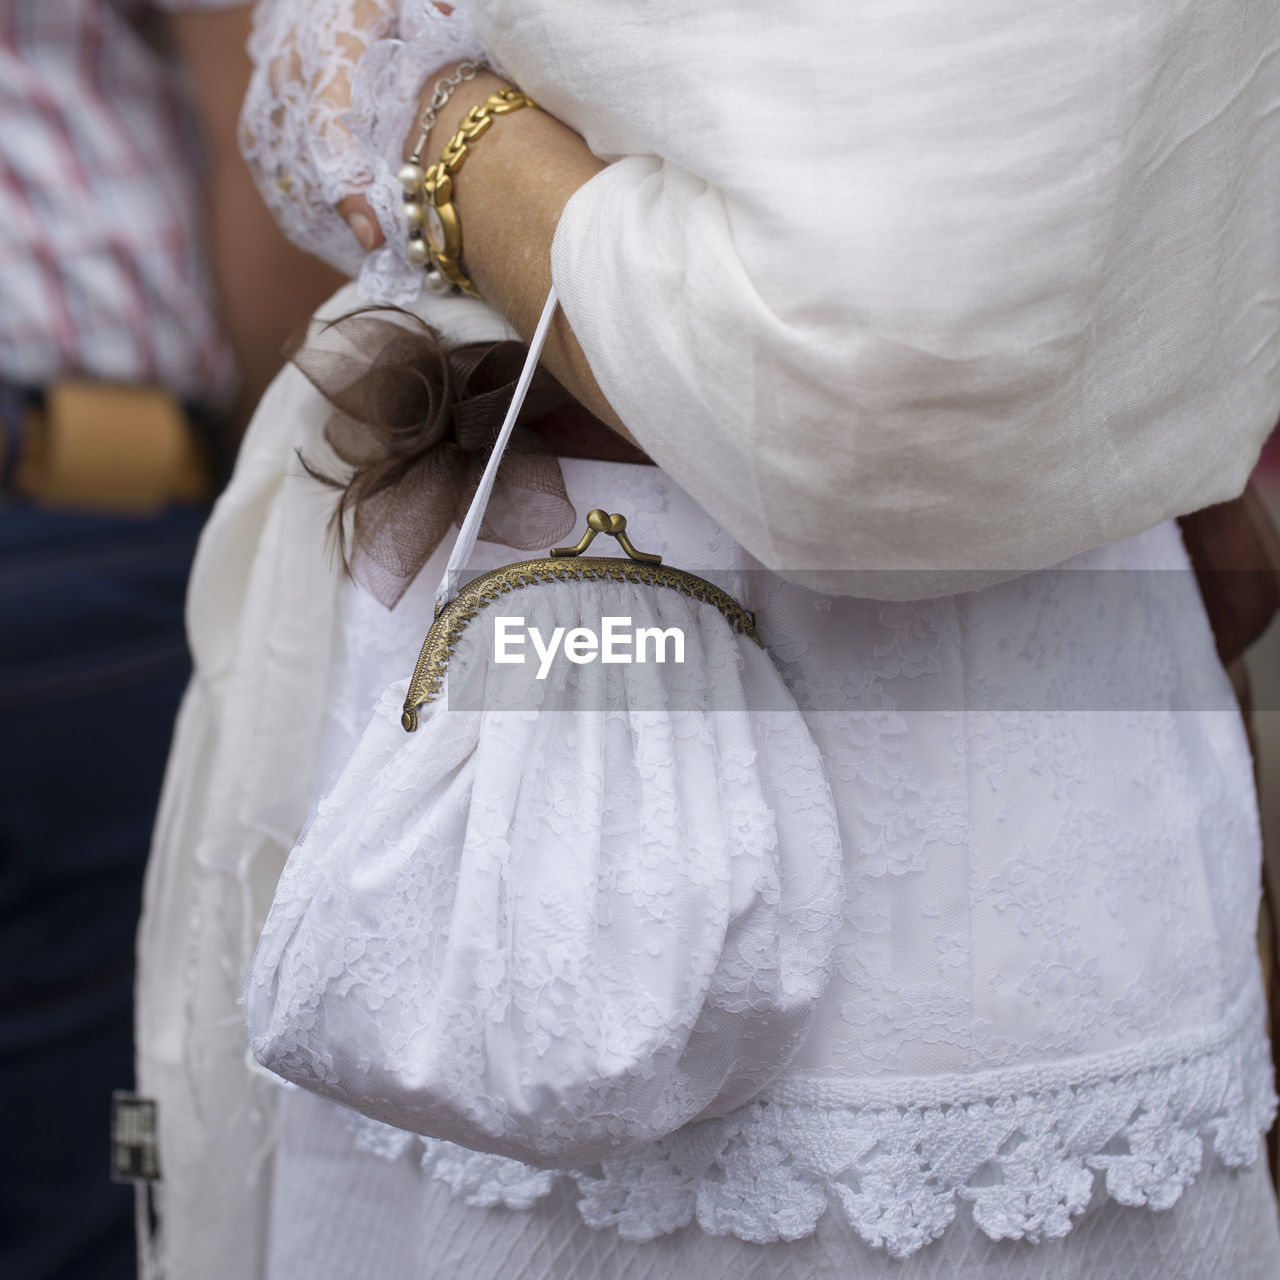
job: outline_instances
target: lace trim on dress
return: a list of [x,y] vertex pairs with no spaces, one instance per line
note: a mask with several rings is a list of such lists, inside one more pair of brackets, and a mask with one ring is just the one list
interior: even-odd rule
[[625,1240],[647,1241],[695,1223],[706,1232],[759,1243],[806,1238],[829,1209],[842,1213],[866,1243],[904,1259],[941,1235],[966,1200],[979,1227],[989,1238],[1040,1241],[1064,1236],[1090,1203],[1099,1173],[1109,1196],[1123,1205],[1168,1209],[1200,1171],[1206,1138],[1227,1167],[1251,1166],[1275,1111],[1268,1049],[1255,994],[1213,1029],[1180,1035],[1139,1054],[1126,1050],[1081,1061],[880,1084],[814,1077],[785,1076],[756,1100],[724,1117],[690,1124],[668,1137],[585,1170],[561,1174],[396,1130],[351,1114],[356,1148],[392,1160],[418,1144],[424,1169],[472,1206],[526,1209],[551,1192],[557,1176],[574,1180],[583,1222],[594,1228],[615,1227]]
[[[407,305],[419,292],[423,272],[407,263],[402,197],[396,177],[404,144],[418,112],[419,93],[429,77],[451,62],[486,56],[472,24],[461,6],[440,8],[430,0],[263,0],[256,6],[249,50],[254,69],[240,117],[239,143],[264,199],[289,240],[349,275],[359,275],[361,295],[371,302]],[[341,198],[358,192],[367,196],[387,243],[366,255],[334,206]]]

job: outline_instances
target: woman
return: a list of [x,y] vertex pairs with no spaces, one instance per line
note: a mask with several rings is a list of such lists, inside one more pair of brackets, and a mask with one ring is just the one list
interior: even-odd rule
[[[566,1179],[348,1120],[328,1104],[243,1076],[243,1036],[228,1008],[284,853],[375,698],[418,645],[444,556],[437,550],[390,615],[323,561],[324,490],[286,467],[293,448],[323,465],[328,406],[296,371],[265,398],[235,481],[203,545],[191,606],[198,674],[176,744],[143,935],[142,1074],[160,1096],[167,1231],[181,1273],[427,1276],[684,1274],[1097,1276],[1104,1262],[1176,1276],[1271,1274],[1280,1251],[1259,1145],[1273,1108],[1252,939],[1259,841],[1244,738],[1171,517],[1238,493],[1280,399],[1277,329],[1280,18],[1261,2],[1224,17],[1190,4],[1027,14],[992,2],[956,15],[932,5],[810,5],[801,15],[746,1],[606,9],[573,0],[473,0],[466,13],[409,5],[264,6],[254,47],[261,73],[244,115],[245,144],[287,229],[355,274],[367,298],[409,301],[454,343],[528,333],[553,278],[564,306],[545,359],[565,388],[659,465],[562,458],[569,499],[628,513],[635,541],[689,567],[765,565],[757,606],[767,640],[823,748],[841,819],[849,897],[839,966],[809,1039],[765,1097],[730,1117]],[[465,271],[483,298],[416,296],[395,178],[423,83],[482,53],[505,73],[458,80],[421,152],[431,160],[466,109],[511,82],[543,108],[512,112],[476,141],[455,181]],[[241,1176],[201,1184],[210,1161]],[[274,1167],[250,1161],[275,1141]]]

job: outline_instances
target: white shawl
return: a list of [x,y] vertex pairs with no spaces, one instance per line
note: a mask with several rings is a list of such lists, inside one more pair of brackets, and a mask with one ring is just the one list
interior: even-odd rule
[[1280,14],[1274,0],[1087,0],[1069,7],[986,0],[947,5],[927,0],[471,0],[478,33],[506,72],[613,163],[571,199],[553,244],[553,273],[567,315],[606,397],[651,455],[750,552],[793,577],[813,568],[916,571],[858,580],[857,594],[914,597],[957,588],[935,570],[975,570],[968,586],[1042,566],[1239,493],[1280,407]]
[[[187,620],[195,670],[176,724],[145,885],[135,1009],[137,1089],[158,1102],[162,1219],[156,1240],[141,1222],[142,1275],[177,1280],[219,1280],[260,1275],[268,1206],[274,1105],[280,1082],[251,1063],[240,1002],[244,977],[284,862],[308,813],[342,579],[328,552],[327,527],[334,494],[303,472],[296,451],[323,467],[340,467],[321,435],[330,407],[303,375],[290,365],[273,382],[254,415],[232,478],[202,536],[189,588]],[[461,343],[513,336],[495,312],[464,299],[429,297],[423,314],[450,338]],[[337,293],[318,314],[338,317],[361,303],[353,287]]]

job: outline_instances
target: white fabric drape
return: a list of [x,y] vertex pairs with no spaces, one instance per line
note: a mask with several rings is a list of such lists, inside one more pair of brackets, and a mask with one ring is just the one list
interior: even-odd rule
[[605,395],[645,449],[764,563],[800,578],[812,568],[919,571],[861,577],[857,593],[902,598],[956,589],[944,569],[974,570],[969,586],[1047,564],[1239,493],[1280,407],[1280,9],[1270,0],[1148,0],[1123,6],[1092,0],[1066,8],[990,0],[951,6],[931,0],[810,0],[799,8],[766,0],[666,0],[641,6],[592,0],[471,0],[478,33],[513,78],[613,164],[572,197],[555,238],[552,269],[566,313]]

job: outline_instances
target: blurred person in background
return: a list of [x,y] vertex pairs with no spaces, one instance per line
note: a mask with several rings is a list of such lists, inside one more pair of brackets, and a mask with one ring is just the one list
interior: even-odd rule
[[236,117],[247,80],[248,7],[221,0],[9,0],[0,7],[0,1084],[8,1155],[0,1179],[0,1274],[8,1280],[115,1280],[135,1274],[131,1192],[109,1180],[109,1096],[132,1080],[131,999],[140,884],[166,752],[189,665],[183,630],[183,596],[196,539],[242,423],[277,366],[282,339],[337,280],[326,268],[285,245],[257,195],[235,148]]

